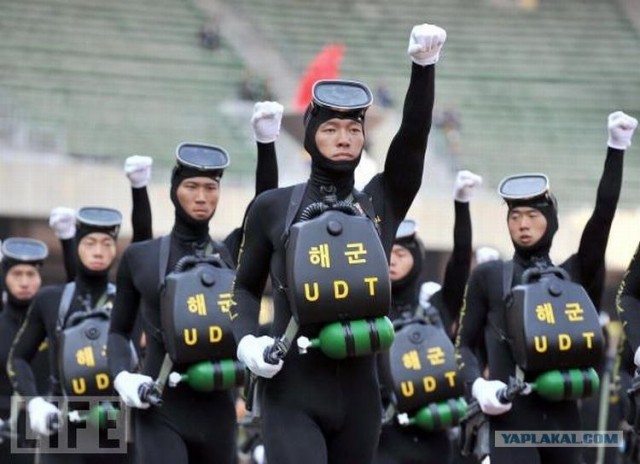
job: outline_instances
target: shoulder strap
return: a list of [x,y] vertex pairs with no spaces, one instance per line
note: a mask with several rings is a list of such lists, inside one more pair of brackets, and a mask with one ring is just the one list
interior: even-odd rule
[[286,215],[285,220],[284,228],[282,236],[282,241],[285,242],[288,238],[290,228],[301,205],[305,190],[306,190],[307,183],[305,182],[294,185],[292,192]]
[[64,328],[66,316],[69,310],[73,296],[75,292],[75,282],[70,282],[65,285],[60,301],[58,312],[57,326],[57,330],[60,331]]
[[162,287],[164,284],[166,271],[169,259],[170,249],[170,235],[165,235],[160,238],[159,263],[159,287]]
[[235,267],[232,256],[227,247],[222,242],[216,241],[212,239],[211,241],[212,251],[219,254],[221,259],[229,268],[234,269]]
[[354,189],[353,192],[354,199],[360,204],[363,210],[367,217],[377,225],[376,217],[374,208],[371,200],[368,195],[361,191]]
[[507,261],[503,261],[502,272],[502,291],[503,301],[507,302],[509,297],[511,293],[513,277],[514,267],[514,263],[511,259]]

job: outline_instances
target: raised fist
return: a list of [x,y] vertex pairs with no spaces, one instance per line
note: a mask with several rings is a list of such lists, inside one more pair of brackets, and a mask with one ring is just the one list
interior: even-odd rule
[[638,120],[620,111],[612,112],[608,117],[608,127],[609,137],[607,142],[609,147],[622,150],[626,150],[631,144],[631,139],[638,124]]
[[469,202],[476,188],[482,184],[482,177],[466,170],[463,170],[458,172],[454,185],[453,198],[459,202]]
[[409,40],[408,53],[411,57],[412,61],[421,66],[431,65],[438,62],[441,49],[446,39],[446,31],[438,26],[425,23],[423,24],[414,26],[411,32]]
[[66,207],[56,207],[51,211],[49,219],[49,225],[53,230],[57,238],[61,240],[66,240],[74,237],[76,230],[76,214],[74,209]]
[[146,156],[133,155],[128,157],[125,161],[124,170],[131,184],[132,188],[141,188],[147,185],[151,176],[151,168],[153,161],[152,157]]
[[251,120],[255,141],[262,143],[270,143],[275,141],[279,135],[284,108],[280,103],[272,101],[262,101],[255,104],[253,114]]

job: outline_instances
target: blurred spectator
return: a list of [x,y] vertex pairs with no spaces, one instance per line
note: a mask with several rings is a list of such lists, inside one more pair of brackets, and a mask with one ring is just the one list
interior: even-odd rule
[[390,108],[394,107],[394,101],[391,93],[389,89],[386,84],[381,82],[377,85],[376,90],[376,98],[375,102],[382,108]]
[[210,18],[203,24],[199,33],[200,42],[202,47],[213,50],[217,49],[219,47],[221,42],[220,37],[219,26],[216,20]]
[[436,113],[434,120],[434,126],[441,130],[445,137],[448,155],[457,156],[461,153],[461,136],[460,132],[461,126],[461,119],[459,111],[451,106],[441,111]]
[[243,77],[240,83],[239,94],[240,99],[254,102],[259,101],[269,101],[274,99],[267,81],[253,73],[251,70],[247,69],[244,73]]

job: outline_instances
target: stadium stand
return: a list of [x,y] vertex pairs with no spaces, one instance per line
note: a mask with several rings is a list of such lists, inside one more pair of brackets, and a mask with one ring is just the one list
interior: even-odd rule
[[[294,68],[300,71],[327,42],[344,43],[347,50],[342,63],[343,76],[364,80],[372,85],[383,79],[397,101],[401,101],[406,85],[407,60],[398,50],[405,46],[410,27],[417,22],[426,21],[444,26],[449,34],[442,61],[438,68],[437,109],[455,108],[461,116],[462,151],[452,165],[470,169],[485,175],[485,185],[494,188],[503,176],[516,171],[547,171],[564,208],[592,204],[596,184],[602,168],[607,114],[619,108],[634,116],[640,114],[639,76],[636,71],[640,65],[640,35],[614,0],[564,0],[560,2],[530,2],[486,0],[407,0],[396,2],[362,0],[314,2],[310,0],[224,0],[241,14],[251,18],[256,27],[288,57]],[[626,173],[621,206],[635,204],[640,190],[640,159],[630,156],[626,162]]]
[[175,146],[186,139],[218,143],[234,154],[234,170],[253,170],[255,151],[248,127],[241,127],[224,110],[226,101],[235,100],[244,65],[223,39],[218,49],[210,50],[200,47],[197,35],[206,17],[189,0],[116,0],[104,3],[96,0],[6,0],[0,6],[0,59],[4,65],[0,68],[0,94],[5,106],[20,109],[3,116],[4,121],[18,120],[31,126],[56,127],[64,136],[64,147],[70,155],[122,160],[124,156],[135,153],[153,155],[159,164],[172,159]]

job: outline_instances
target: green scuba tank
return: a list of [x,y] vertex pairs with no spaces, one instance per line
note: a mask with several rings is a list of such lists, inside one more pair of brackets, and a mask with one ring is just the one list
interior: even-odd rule
[[340,359],[371,354],[375,352],[388,349],[393,342],[395,333],[393,325],[387,316],[373,319],[363,319],[341,322],[330,323],[322,329],[318,337],[311,340],[303,336],[298,338],[298,346],[300,353],[304,354],[308,348],[320,348],[325,355],[333,359]]
[[229,359],[214,361],[216,362],[204,361],[190,366],[185,373],[171,372],[169,379],[169,385],[173,387],[180,382],[186,382],[189,386],[195,390],[203,392],[209,392],[217,390],[223,390],[243,385],[244,379],[245,367],[240,361]]
[[431,404],[420,409],[412,416],[405,413],[398,415],[398,420],[401,425],[415,425],[427,431],[431,431],[444,429],[458,425],[467,412],[467,404],[463,397],[458,398]]
[[552,370],[539,375],[531,385],[532,389],[545,399],[550,401],[571,400],[587,397],[595,393],[599,390],[600,382],[597,372],[592,368],[583,368],[581,369],[574,369]]
[[87,422],[96,428],[103,429],[107,427],[107,422],[109,421],[114,422],[118,420],[120,413],[119,409],[109,402],[101,402],[94,406],[85,414],[76,410],[69,411],[68,418],[71,423]]

